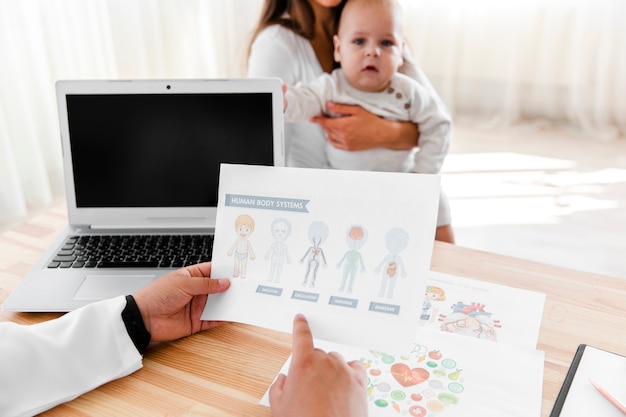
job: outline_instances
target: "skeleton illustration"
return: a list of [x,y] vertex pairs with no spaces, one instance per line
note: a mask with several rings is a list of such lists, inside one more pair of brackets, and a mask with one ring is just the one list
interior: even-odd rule
[[283,218],[277,218],[272,222],[271,229],[272,235],[274,238],[274,242],[263,258],[267,260],[271,258],[271,263],[269,275],[267,281],[276,283],[280,283],[280,277],[285,263],[291,263],[291,259],[289,255],[287,244],[285,242],[291,233],[291,225],[289,221]]

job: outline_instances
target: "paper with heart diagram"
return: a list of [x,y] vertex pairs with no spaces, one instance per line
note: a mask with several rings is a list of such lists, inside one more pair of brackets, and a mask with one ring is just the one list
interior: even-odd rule
[[209,296],[201,319],[241,322],[291,333],[293,316],[298,312],[306,315],[313,331],[323,339],[345,344],[391,350],[406,348],[412,343],[417,329],[433,246],[439,193],[439,177],[431,175],[235,165],[223,164],[221,168],[216,228],[212,259],[212,277],[231,278],[231,287],[226,292]]
[[[495,343],[425,329],[419,332],[411,350],[398,354],[362,349],[316,340],[315,347],[328,351],[340,352],[346,360],[361,360],[366,368],[369,417],[398,416],[423,417],[447,417],[470,416],[493,417],[539,417],[541,413],[544,353],[536,350]],[[291,356],[279,372],[288,375]],[[259,403],[269,407],[269,395],[267,391]]]
[[463,277],[431,271],[424,292],[424,298],[420,320],[420,326],[465,336],[531,348],[536,348],[545,300],[545,294]]

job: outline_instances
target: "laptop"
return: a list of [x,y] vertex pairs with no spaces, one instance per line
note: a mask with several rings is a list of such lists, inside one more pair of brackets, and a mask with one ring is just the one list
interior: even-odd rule
[[67,312],[94,301],[132,293],[162,275],[186,265],[210,260],[217,207],[219,169],[220,163],[285,166],[282,88],[279,79],[216,79],[212,80],[137,80],[57,81],[56,88],[62,145],[69,224],[1,306],[5,311]]

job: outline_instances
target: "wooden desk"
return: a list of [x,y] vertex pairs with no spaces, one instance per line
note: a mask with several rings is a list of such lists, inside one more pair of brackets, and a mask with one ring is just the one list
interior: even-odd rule
[[[152,347],[144,360],[144,368],[130,376],[110,383],[75,400],[47,412],[46,416],[98,415],[239,416],[270,416],[270,410],[257,404],[290,352],[291,335],[240,324],[228,324],[182,340]],[[548,416],[578,344],[586,343],[626,355],[626,280],[570,270],[436,242],[432,262],[433,270],[545,293],[547,297],[537,348],[546,352],[544,376],[542,416]],[[65,208],[60,205],[0,234],[0,304],[66,223]],[[29,324],[53,318],[59,314],[20,314],[0,312],[0,320]]]

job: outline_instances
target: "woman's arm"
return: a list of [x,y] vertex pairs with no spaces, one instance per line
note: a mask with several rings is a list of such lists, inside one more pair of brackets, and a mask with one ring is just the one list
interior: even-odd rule
[[[365,150],[377,147],[382,147],[395,150],[407,150],[419,145],[419,126],[409,122],[395,122],[382,119],[357,106],[349,106],[336,103],[327,103],[327,109],[335,113],[342,114],[346,117],[333,119],[321,115],[311,120],[320,125],[327,135],[327,140],[336,148],[350,151]],[[407,46],[404,47],[403,54],[403,63],[400,72],[416,80],[429,91],[431,96],[445,109],[443,102],[424,73],[416,64]]]
[[296,35],[284,28],[275,25],[267,28],[260,32],[252,44],[247,64],[247,75],[251,78],[276,77],[280,78],[283,82],[289,86],[294,85],[300,81],[310,81],[301,79],[303,75],[298,73],[299,64],[298,58],[302,59],[297,52],[298,48]]
[[313,117],[311,121],[320,125],[327,135],[327,139],[335,148],[350,151],[365,150],[380,147],[396,150],[407,150],[417,146],[419,135],[418,126],[411,122],[399,122],[386,120],[371,113],[358,106],[329,102],[326,107],[330,112],[343,115],[343,117],[333,118],[322,116]]

